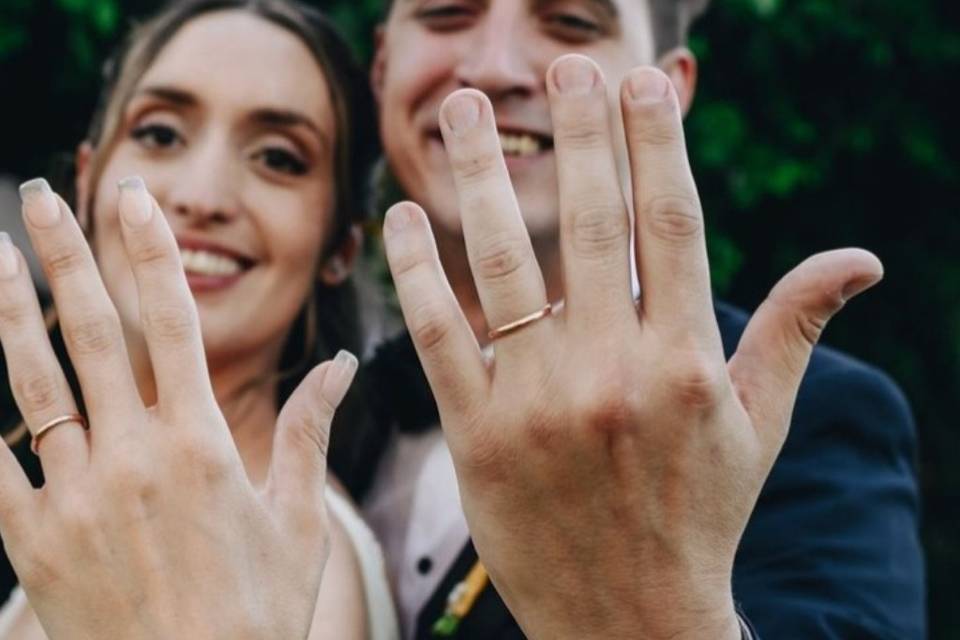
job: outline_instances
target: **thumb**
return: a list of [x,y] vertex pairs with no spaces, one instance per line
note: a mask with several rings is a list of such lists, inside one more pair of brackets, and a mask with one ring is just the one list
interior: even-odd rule
[[828,321],[841,309],[848,300],[879,282],[883,276],[883,267],[878,258],[868,251],[857,249],[842,249],[814,255],[803,262],[779,281],[748,323],[736,352],[728,364],[731,380],[761,439],[776,454],[785,439],[798,389],[812,351]]
[[323,508],[326,477],[326,464],[330,427],[335,411],[345,396],[358,368],[357,357],[342,349],[333,360],[320,364],[309,373],[291,395],[279,414],[274,440],[274,446],[266,488],[267,493],[278,507],[292,515],[302,515],[311,518]]

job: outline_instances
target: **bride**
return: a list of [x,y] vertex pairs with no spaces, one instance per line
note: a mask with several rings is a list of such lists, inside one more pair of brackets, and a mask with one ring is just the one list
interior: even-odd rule
[[[154,199],[172,231],[198,313],[210,384],[252,487],[272,491],[271,481],[285,474],[277,449],[283,443],[281,407],[303,379],[335,406],[356,368],[356,359],[344,352],[313,375],[311,369],[340,350],[361,348],[349,272],[360,241],[357,225],[364,209],[366,176],[373,150],[368,134],[373,118],[365,78],[328,22],[313,10],[282,0],[196,0],[175,3],[133,30],[109,71],[99,108],[77,157],[75,217],[88,241],[121,324],[134,385],[147,408],[162,403],[162,380],[142,315],[144,292],[124,239],[120,212]],[[333,477],[326,490],[330,547],[311,629],[309,638],[396,638],[398,632],[378,546]],[[85,432],[79,414],[34,437],[48,483],[56,484],[63,444]],[[0,638],[34,639],[47,637],[19,587],[0,613]],[[10,330],[3,328],[3,340],[19,412],[9,403],[7,415],[17,427],[7,438],[18,452],[26,449],[28,427],[35,432],[22,390],[18,396]],[[21,187],[28,227],[51,211],[67,208],[39,178]],[[48,309],[51,342],[65,368],[75,351]],[[23,263],[7,237],[0,237],[0,252],[9,265]],[[98,429],[90,405],[92,423],[87,434],[92,465]],[[57,268],[41,245],[37,247],[48,273]],[[66,377],[76,390],[76,374],[67,368]],[[84,500],[106,500],[105,496],[82,496]]]

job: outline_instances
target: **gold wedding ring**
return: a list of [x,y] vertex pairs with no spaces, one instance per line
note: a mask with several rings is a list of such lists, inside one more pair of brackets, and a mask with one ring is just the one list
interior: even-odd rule
[[31,450],[35,455],[39,455],[38,449],[41,438],[51,430],[61,425],[69,423],[77,423],[87,430],[87,423],[84,417],[79,414],[67,414],[52,419],[37,429],[31,440]]
[[535,322],[551,315],[553,310],[552,304],[548,304],[541,309],[519,319],[501,326],[493,329],[488,332],[489,339],[495,340],[509,334],[517,331]]

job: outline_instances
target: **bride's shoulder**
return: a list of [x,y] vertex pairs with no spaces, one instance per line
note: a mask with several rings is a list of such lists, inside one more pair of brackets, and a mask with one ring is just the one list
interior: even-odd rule
[[336,478],[330,478],[326,492],[327,503],[331,521],[331,563],[325,573],[323,584],[335,589],[340,581],[334,576],[352,572],[360,577],[359,584],[349,578],[343,582],[353,582],[358,588],[353,596],[348,596],[341,591],[337,598],[341,605],[352,609],[357,601],[363,602],[366,611],[367,637],[373,640],[394,640],[399,638],[399,628],[381,549],[373,533],[363,520],[356,507]]

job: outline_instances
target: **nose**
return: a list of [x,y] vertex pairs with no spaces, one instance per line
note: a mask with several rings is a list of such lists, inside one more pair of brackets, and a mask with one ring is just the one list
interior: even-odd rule
[[486,94],[493,101],[514,96],[525,96],[534,92],[540,83],[526,39],[517,36],[519,21],[516,15],[510,13],[502,15],[491,14],[476,31],[456,70],[457,79],[461,87],[478,89]]
[[237,216],[240,206],[238,198],[240,176],[227,144],[217,141],[212,135],[209,140],[199,141],[189,152],[180,167],[169,179],[165,207],[170,214],[182,219],[190,226],[203,226],[228,223]]

